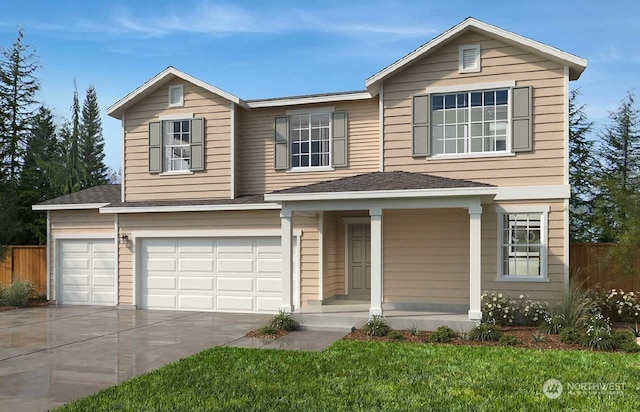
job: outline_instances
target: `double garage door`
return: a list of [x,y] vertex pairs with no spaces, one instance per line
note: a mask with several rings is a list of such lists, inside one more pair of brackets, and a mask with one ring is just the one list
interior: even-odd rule
[[191,310],[241,312],[271,312],[277,310],[281,303],[282,279],[281,243],[279,237],[226,237],[224,238],[155,238],[143,239],[139,249],[139,291],[140,307],[151,309]]

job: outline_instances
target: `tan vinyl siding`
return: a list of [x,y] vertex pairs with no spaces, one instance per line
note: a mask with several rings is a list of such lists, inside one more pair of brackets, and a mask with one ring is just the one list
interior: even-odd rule
[[[94,235],[100,235],[102,238],[106,235],[115,235],[115,219],[113,215],[100,214],[97,209],[92,209],[88,210],[72,210],[50,211],[50,234],[49,245],[55,245],[54,239],[59,236],[74,236],[85,237],[89,239]],[[55,281],[57,267],[56,256],[58,252],[54,246],[51,250],[50,257],[50,282],[51,290],[55,292],[57,288]]]
[[300,298],[301,306],[304,308],[309,300],[318,300],[319,288],[319,240],[318,217],[298,216],[294,215],[293,224],[295,230],[302,230],[302,235],[300,242]]
[[243,195],[264,193],[275,190],[349,176],[378,170],[379,144],[378,99],[374,98],[368,100],[289,107],[293,109],[311,108],[332,106],[335,111],[346,111],[348,119],[348,167],[322,172],[302,172],[274,171],[273,123],[276,116],[283,116],[288,108],[272,108],[245,110],[238,110],[237,114],[241,117],[240,124],[240,140],[238,148],[242,165],[239,171],[239,194]]
[[325,212],[323,219],[323,251],[324,255],[323,268],[323,300],[329,299],[344,295],[345,291],[345,259],[344,252],[345,244],[344,225],[338,212]]
[[[125,190],[126,201],[219,198],[230,198],[231,166],[231,122],[230,101],[185,81],[173,80],[159,88],[133,107],[125,112],[125,146],[124,171],[126,183]],[[159,121],[161,116],[180,113],[193,113],[195,118],[201,117],[206,119],[205,140],[205,170],[190,175],[170,176],[162,176],[148,173],[148,124],[152,121]],[[184,107],[168,107],[168,86],[184,84]]]
[[[565,171],[564,154],[564,106],[566,97],[564,87],[564,67],[560,64],[483,35],[471,32],[465,34],[432,53],[384,83],[384,116],[385,132],[384,153],[385,171],[400,170],[433,174],[447,177],[467,179],[499,185],[563,184]],[[460,86],[464,92],[464,84],[471,84],[500,82],[514,80],[517,86],[533,86],[533,138],[534,152],[520,152],[515,156],[491,158],[453,159],[428,159],[411,157],[411,96],[423,93],[427,87],[446,86]],[[481,44],[481,71],[477,73],[458,73],[458,45]]]
[[[384,237],[384,303],[414,303],[456,305],[469,305],[469,216],[467,211],[462,209],[426,209],[422,210],[386,210],[383,217]],[[541,204],[550,205],[549,222],[548,272],[549,282],[497,281],[498,234],[497,217],[495,209],[499,204],[483,205],[482,224],[482,291],[493,291],[507,293],[513,296],[528,295],[532,300],[558,300],[564,287],[564,266],[566,259],[564,247],[564,203],[528,202],[524,203],[510,202],[499,205],[528,205]]]

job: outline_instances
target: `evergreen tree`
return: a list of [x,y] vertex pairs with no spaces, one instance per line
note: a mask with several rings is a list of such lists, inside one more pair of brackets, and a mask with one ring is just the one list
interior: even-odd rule
[[96,91],[92,84],[87,90],[82,110],[80,122],[80,137],[79,142],[80,160],[84,174],[84,180],[81,188],[90,187],[107,183],[108,179],[108,169],[104,163],[104,141],[100,115]]
[[2,48],[0,52],[0,112],[2,116],[0,120],[0,160],[2,164],[0,179],[5,184],[17,185],[25,150],[30,132],[30,125],[35,110],[36,96],[40,86],[39,81],[35,76],[37,71],[40,67],[32,47],[23,43],[24,35],[23,31],[19,30],[17,39],[9,49]]
[[20,181],[20,200],[21,208],[19,218],[25,228],[30,229],[22,233],[19,243],[44,243],[46,239],[46,215],[40,212],[35,212],[30,209],[32,205],[61,195],[64,181],[64,156],[61,143],[58,139],[52,113],[48,108],[41,106],[34,118],[32,125],[32,134],[29,140]]
[[596,183],[597,191],[595,221],[601,242],[616,242],[627,227],[631,214],[637,205],[630,204],[630,200],[640,188],[638,177],[640,169],[640,140],[638,112],[634,106],[634,94],[627,94],[616,111],[610,113],[611,124],[606,127],[601,137],[601,144],[599,154],[600,172]]
[[75,192],[82,190],[84,178],[84,172],[80,162],[80,106],[76,83],[74,80],[74,89],[73,100],[71,108],[71,122],[66,122],[61,126],[60,134],[63,143],[63,147],[66,154],[65,161],[65,180],[62,186],[62,190],[63,194]]
[[594,183],[596,167],[593,151],[594,141],[590,140],[588,136],[591,130],[593,123],[587,120],[585,112],[585,106],[577,103],[580,90],[575,90],[570,93],[569,110],[569,180],[571,187],[570,212],[570,238],[572,242],[589,242],[594,240],[595,236],[593,225],[594,201]]

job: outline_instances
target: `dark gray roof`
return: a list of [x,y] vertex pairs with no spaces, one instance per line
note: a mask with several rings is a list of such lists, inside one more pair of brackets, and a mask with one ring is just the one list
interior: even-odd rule
[[248,103],[265,101],[278,100],[294,99],[319,97],[341,95],[350,94],[367,93],[369,90],[358,90],[356,91],[336,92],[313,94],[303,95],[268,98],[246,100],[244,101]]
[[65,195],[39,203],[38,205],[63,205],[82,204],[105,203],[120,202],[121,194],[121,185],[117,184],[112,184],[110,185],[104,185],[96,186],[76,192]]
[[126,202],[113,202],[104,208],[120,208],[125,207],[129,208],[144,207],[181,206],[208,205],[224,205],[247,204],[265,203],[263,195],[253,195],[249,196],[242,196],[231,199],[210,199],[188,200],[148,201]]
[[352,192],[375,191],[430,189],[465,188],[493,187],[493,185],[466,180],[441,177],[432,175],[399,171],[393,171],[391,172],[375,172],[364,174],[302,186],[285,189],[273,192],[271,194],[293,194],[339,192]]

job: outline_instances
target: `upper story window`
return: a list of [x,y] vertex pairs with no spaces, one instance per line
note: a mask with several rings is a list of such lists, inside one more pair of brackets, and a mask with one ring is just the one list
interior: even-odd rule
[[179,107],[184,106],[183,85],[174,85],[169,87],[169,91],[168,95],[169,107]]
[[509,122],[509,89],[500,89],[498,90],[491,90],[444,94],[434,94],[431,98],[431,123],[432,155],[462,154],[469,153],[503,152],[509,150],[508,138]]
[[182,171],[190,171],[191,146],[190,120],[169,120],[162,122],[163,130],[163,148],[164,152],[163,165],[163,172]]
[[547,278],[546,267],[547,245],[547,219],[548,209],[525,208],[511,209],[499,209],[499,216],[500,262],[499,277],[506,280],[538,280]]
[[331,140],[331,113],[322,113],[320,114],[296,115],[290,116],[290,122],[291,168],[306,167],[326,167],[330,166]]

